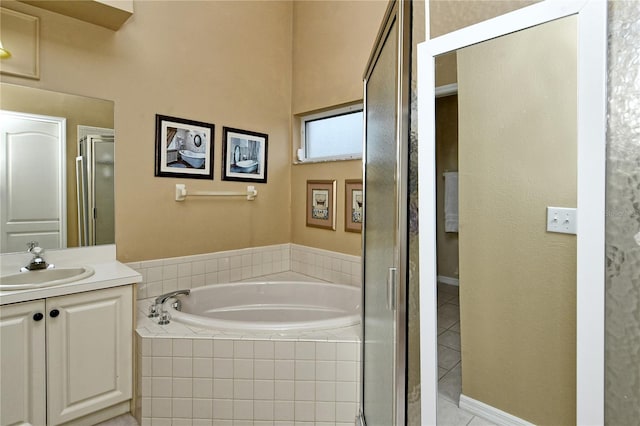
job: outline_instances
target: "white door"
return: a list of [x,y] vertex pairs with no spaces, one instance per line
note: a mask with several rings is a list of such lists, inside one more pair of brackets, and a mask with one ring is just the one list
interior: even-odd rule
[[66,248],[66,228],[65,149],[66,119],[5,111],[0,111],[0,190],[1,194],[0,219],[1,232],[0,247],[2,252],[14,252],[26,250],[26,244],[30,241],[38,241],[40,246],[46,248]]
[[44,425],[46,416],[45,371],[45,341],[44,300],[0,306],[0,356],[2,360],[0,370],[0,425]]
[[47,299],[46,313],[47,319],[48,380],[47,384],[48,404],[48,424],[52,426],[61,424],[132,398],[132,286],[123,286],[114,288],[51,298]]

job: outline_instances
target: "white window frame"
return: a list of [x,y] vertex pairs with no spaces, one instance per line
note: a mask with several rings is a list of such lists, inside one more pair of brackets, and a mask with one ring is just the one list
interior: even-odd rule
[[[348,153],[334,156],[316,157],[307,158],[306,132],[305,131],[307,122],[330,118],[353,113],[364,111],[364,104],[361,102],[356,104],[330,109],[320,112],[300,116],[300,147],[297,151],[297,161],[301,163],[307,163],[333,161],[352,160],[362,159],[362,153],[363,149],[358,153]],[[364,119],[362,127],[364,128]],[[362,146],[364,145],[364,141],[362,141]]]

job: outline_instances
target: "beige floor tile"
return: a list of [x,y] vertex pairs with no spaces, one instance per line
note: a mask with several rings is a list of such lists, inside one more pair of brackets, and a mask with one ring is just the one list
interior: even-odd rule
[[449,328],[457,322],[459,322],[459,307],[455,305],[449,304],[448,303],[438,308],[437,317],[438,327]]
[[114,418],[98,424],[97,426],[138,426],[136,419],[129,414],[125,414]]
[[438,345],[438,367],[444,368],[449,370],[455,366],[460,362],[461,358],[460,352],[447,347],[446,346]]
[[472,420],[468,424],[467,426],[496,426],[496,424],[489,421],[476,416],[474,416]]
[[458,407],[457,405],[443,397],[439,396],[437,403],[438,416],[437,421],[438,426],[465,426],[471,421],[474,416]]
[[456,295],[457,297],[459,294],[459,287],[457,286],[442,283],[438,282],[440,283],[437,283],[437,288],[438,292],[439,292]]
[[461,350],[460,333],[453,331],[449,329],[438,336],[438,344],[443,345],[455,350],[459,351]]
[[438,392],[440,396],[445,398],[458,405],[460,397],[461,389],[461,369],[460,364],[458,364],[453,368],[444,376],[439,380],[438,387]]
[[438,367],[438,376],[439,380],[446,375],[449,371],[449,370],[444,368]]

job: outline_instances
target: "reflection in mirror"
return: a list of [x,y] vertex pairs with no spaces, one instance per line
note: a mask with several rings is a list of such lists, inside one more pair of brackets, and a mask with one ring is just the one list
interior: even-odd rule
[[0,139],[1,183],[0,214],[0,251],[4,253],[26,251],[28,241],[37,241],[41,247],[50,249],[114,243],[114,105],[111,101],[60,93],[22,86],[0,83],[2,119]]
[[[438,223],[443,225],[437,236],[438,276],[459,276],[460,287],[438,284],[439,299],[447,302],[438,306],[439,329],[447,329],[438,336],[441,376],[438,394],[463,408],[473,409],[481,402],[534,424],[575,424],[575,382],[576,236],[546,232],[546,206],[577,207],[577,159],[577,17],[571,16],[461,49],[448,57],[457,75],[458,95],[437,100],[436,107],[436,127],[436,166],[438,186]],[[447,212],[448,179],[455,170],[459,190],[454,213]],[[459,220],[459,228],[448,229],[451,214]],[[438,424],[449,424],[449,417],[443,415]],[[448,112],[455,128],[441,115]],[[436,75],[446,69],[436,64]],[[455,257],[459,261],[454,265],[447,264]],[[441,139],[453,135],[448,143]]]

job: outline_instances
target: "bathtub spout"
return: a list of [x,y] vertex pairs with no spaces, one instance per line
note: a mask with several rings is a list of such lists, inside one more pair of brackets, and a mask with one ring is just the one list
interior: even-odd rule
[[184,290],[180,290],[174,291],[161,295],[155,299],[155,303],[151,306],[150,311],[148,316],[151,318],[155,317],[159,317],[158,324],[161,325],[166,325],[170,323],[170,314],[162,308],[164,304],[168,299],[173,298],[179,295],[190,295],[190,289],[186,289]]
[[174,291],[158,296],[155,300],[155,305],[159,305],[161,306],[169,299],[179,295],[187,295],[191,294],[189,289],[184,289],[186,290],[180,290]]

